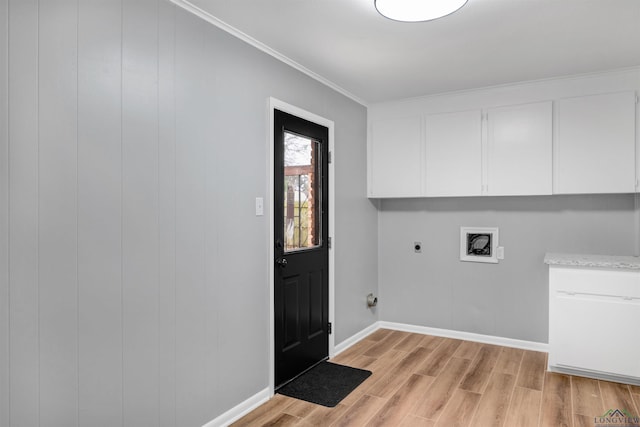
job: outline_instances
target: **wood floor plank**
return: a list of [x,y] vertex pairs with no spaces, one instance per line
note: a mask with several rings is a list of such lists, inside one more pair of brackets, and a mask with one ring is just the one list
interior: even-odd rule
[[398,390],[395,394],[388,399],[386,404],[381,408],[367,424],[369,426],[395,426],[400,424],[410,410],[419,404],[423,396],[426,394],[429,387],[434,380],[432,377],[413,374],[408,379]]
[[291,404],[282,410],[282,412],[299,418],[303,418],[307,416],[319,406],[317,405],[303,400],[295,399],[295,401]]
[[358,387],[357,389],[353,391],[340,402],[342,404],[345,406],[349,407],[355,404],[365,393],[365,392]]
[[421,341],[419,346],[423,347],[431,351],[435,350],[441,344],[446,340],[446,338],[428,335],[425,335]]
[[259,425],[272,418],[274,414],[278,414],[282,412],[284,408],[293,403],[294,399],[281,395],[277,394],[267,402],[233,423],[232,426],[237,427],[245,427]]
[[393,368],[389,370],[377,381],[368,389],[367,394],[385,398],[389,397],[410,377],[413,372],[424,360],[429,353],[428,350],[422,347],[418,347],[399,361]]
[[473,361],[460,385],[461,389],[477,393],[481,393],[488,381],[492,371],[496,363],[501,352],[501,347],[490,345],[483,345],[477,356]]
[[340,403],[332,408],[316,405],[316,409],[303,418],[299,425],[306,427],[315,427],[323,425],[329,425],[342,416],[349,407]]
[[423,341],[424,335],[412,333],[399,342],[393,349],[409,352],[413,351],[415,348],[420,347],[421,342]]
[[416,415],[428,419],[437,420],[465,373],[471,362],[467,359],[451,358],[442,371],[435,379],[421,403],[416,408],[413,412]]
[[410,414],[405,417],[399,427],[435,427],[435,421],[427,419]]
[[636,415],[637,413],[639,417],[640,415],[640,386],[633,385],[629,385],[629,388],[632,395],[632,397],[636,406]]
[[576,414],[575,414],[573,418],[574,423],[574,427],[594,427],[595,423],[594,422],[594,417],[584,415]]
[[372,346],[363,354],[370,357],[379,357],[386,352],[390,350],[398,343],[405,338],[408,334],[407,332],[399,331],[393,331],[391,334],[387,335],[384,339],[379,341]]
[[[623,409],[635,416],[637,414],[634,402],[628,386],[626,384],[622,384],[604,381],[599,381],[600,390],[605,410],[612,409]],[[602,414],[593,414],[597,416]]]
[[524,350],[520,349],[503,347],[500,355],[494,369],[496,373],[497,372],[509,374],[517,376],[520,368],[524,353]]
[[637,413],[640,417],[640,393],[634,393],[633,392],[632,397],[636,406],[636,415]]
[[436,424],[437,427],[465,427],[469,425],[479,403],[481,396],[481,394],[460,389],[456,390],[447,404],[442,414],[439,418]]
[[476,414],[471,424],[478,427],[493,426],[499,427],[504,425],[510,401],[516,381],[516,376],[504,373],[494,372],[491,377],[483,394],[480,400]]
[[366,340],[376,341],[380,341],[384,339],[390,335],[390,334],[395,331],[388,329],[379,329],[374,332],[366,337]]
[[456,351],[453,355],[454,357],[472,360],[476,357],[483,345],[480,343],[468,341],[463,341]]
[[[378,359],[367,356],[360,355],[354,358],[345,363],[348,366],[354,367],[356,368],[370,370],[370,368]],[[331,359],[330,362],[338,363]]]
[[376,343],[366,339],[360,341],[339,354],[337,356],[333,357],[331,361],[336,363],[343,364],[349,364],[350,361],[362,355],[370,348]]
[[375,360],[367,369],[371,371],[372,375],[370,376],[345,398],[341,403],[347,406],[350,406],[360,399],[360,397],[366,393],[370,387],[374,384],[383,376],[393,368],[406,353],[404,352],[393,350],[391,350]]
[[582,377],[572,376],[571,378],[572,392],[572,402],[574,414],[589,416],[594,417],[604,413],[604,407],[600,393],[599,384],[597,380]]
[[280,413],[275,417],[269,420],[262,424],[262,427],[269,427],[274,426],[283,427],[296,425],[300,420],[300,419],[296,417],[286,413]]
[[396,392],[412,374],[411,372],[399,372],[396,376],[394,367],[393,369],[389,371],[375,382],[372,386],[366,389],[366,394],[383,398],[388,398]]
[[442,370],[446,365],[462,342],[459,340],[446,338],[440,345],[433,350],[418,369],[416,373],[429,376],[438,376]]
[[534,427],[538,425],[541,403],[541,398],[542,392],[534,389],[516,386],[514,390],[510,405],[505,422],[505,426]]
[[516,385],[522,387],[540,391],[542,390],[543,383],[546,370],[546,360],[547,354],[542,352],[532,351],[525,351],[518,376]]
[[572,423],[571,383],[570,376],[550,372],[546,372],[542,397],[542,411],[540,424],[546,426],[571,427]]
[[370,396],[365,394],[356,402],[344,412],[344,414],[337,419],[331,426],[340,427],[362,426],[367,424],[368,420],[372,418],[375,413],[385,404],[386,400],[375,396]]

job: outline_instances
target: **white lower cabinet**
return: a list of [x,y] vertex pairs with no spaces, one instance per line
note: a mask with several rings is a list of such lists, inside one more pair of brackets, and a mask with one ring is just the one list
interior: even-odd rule
[[567,371],[600,378],[634,382],[640,381],[640,344],[637,329],[640,324],[640,271],[564,267],[550,266],[549,366],[552,370]]

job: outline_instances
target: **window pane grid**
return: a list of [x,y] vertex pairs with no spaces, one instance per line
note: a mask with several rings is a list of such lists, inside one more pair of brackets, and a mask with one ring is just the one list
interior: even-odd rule
[[284,209],[285,216],[284,221],[285,251],[293,251],[312,248],[320,245],[320,239],[319,225],[321,224],[318,197],[318,148],[319,142],[294,134],[285,132]]

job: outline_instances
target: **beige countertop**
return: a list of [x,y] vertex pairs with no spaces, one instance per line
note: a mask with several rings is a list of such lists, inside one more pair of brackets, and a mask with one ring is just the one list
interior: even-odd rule
[[574,254],[546,253],[544,260],[545,264],[561,266],[590,267],[616,269],[627,269],[640,270],[640,257],[632,256],[618,256],[596,255]]

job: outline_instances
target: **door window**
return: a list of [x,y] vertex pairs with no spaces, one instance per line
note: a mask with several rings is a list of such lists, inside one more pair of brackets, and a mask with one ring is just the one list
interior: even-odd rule
[[322,246],[321,238],[322,232],[320,176],[317,166],[321,164],[320,156],[322,152],[317,141],[285,130],[284,135],[284,198],[284,248],[285,252],[297,251]]

